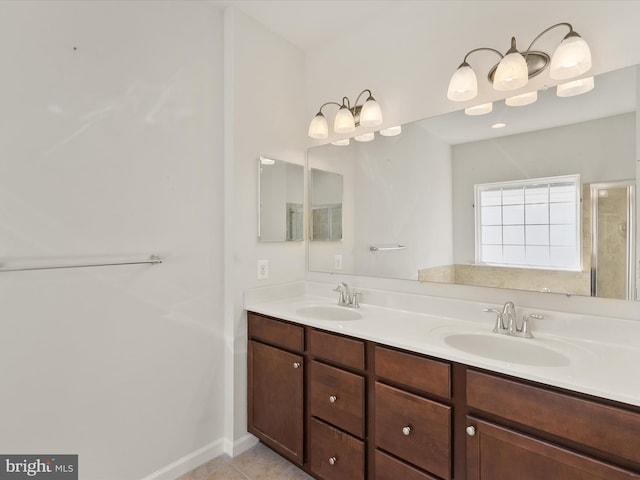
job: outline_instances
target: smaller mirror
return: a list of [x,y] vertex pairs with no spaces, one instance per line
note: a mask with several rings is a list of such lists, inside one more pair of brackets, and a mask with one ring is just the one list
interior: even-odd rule
[[312,168],[310,171],[311,211],[310,218],[310,239],[316,241],[329,241],[342,240],[342,213],[343,191],[343,176],[340,174]]
[[258,162],[258,239],[262,242],[303,241],[304,193],[304,166],[280,160],[275,160],[261,155]]

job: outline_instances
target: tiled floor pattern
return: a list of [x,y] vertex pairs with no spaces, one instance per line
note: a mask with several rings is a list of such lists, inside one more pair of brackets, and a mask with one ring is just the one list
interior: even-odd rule
[[253,448],[234,458],[230,458],[226,455],[218,457],[202,465],[182,476],[178,480],[314,480],[310,476],[260,443]]

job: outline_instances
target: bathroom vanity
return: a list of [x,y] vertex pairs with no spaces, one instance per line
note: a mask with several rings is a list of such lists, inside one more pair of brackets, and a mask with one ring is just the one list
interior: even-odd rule
[[[451,347],[440,339],[456,334],[486,336],[472,329],[486,327],[491,336],[491,320],[471,326],[454,320],[366,306],[358,310],[328,305],[319,307],[324,300],[304,298],[291,301],[269,302],[248,307],[248,399],[249,431],[270,447],[318,479],[335,480],[439,480],[494,480],[498,479],[611,480],[640,479],[640,401],[637,375],[616,378],[605,378],[612,367],[610,352],[624,350],[613,361],[628,361],[639,353],[628,346],[585,342],[566,351],[569,364],[546,364],[543,358],[519,365],[516,357],[513,362],[484,358]],[[543,345],[552,335],[541,334],[538,340],[515,339],[525,352],[528,345]],[[333,308],[338,316],[351,312],[361,318],[333,320]],[[600,395],[599,387],[610,391],[617,380],[622,390]]]

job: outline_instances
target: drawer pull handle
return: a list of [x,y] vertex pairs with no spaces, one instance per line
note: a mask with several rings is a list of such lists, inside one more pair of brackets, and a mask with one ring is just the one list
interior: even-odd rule
[[470,426],[466,427],[466,432],[468,436],[475,436],[476,432],[476,430],[474,426]]
[[331,395],[329,398],[330,403],[335,403],[337,400],[337,396],[335,395]]
[[402,433],[406,436],[410,435],[410,434],[412,430],[410,426],[406,426],[402,428]]
[[332,466],[336,465],[337,461],[337,458],[334,456],[333,456],[329,458],[329,464]]
[[294,362],[293,364],[293,368],[298,369],[301,365],[301,363],[299,362]]

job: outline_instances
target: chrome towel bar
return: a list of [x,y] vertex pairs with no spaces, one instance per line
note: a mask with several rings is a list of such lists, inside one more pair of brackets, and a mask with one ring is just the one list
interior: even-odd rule
[[163,258],[158,255],[154,254],[144,260],[103,263],[89,263],[83,264],[61,265],[37,266],[13,267],[3,268],[0,264],[0,272],[28,271],[35,270],[65,269],[74,268],[100,267],[107,266],[133,265],[144,264],[158,264],[163,262]]
[[398,250],[402,250],[407,249],[407,246],[397,244],[399,245],[386,245],[370,246],[370,251],[372,252],[387,251]]

